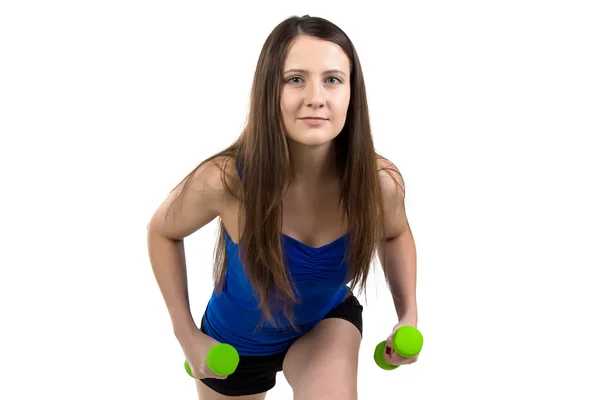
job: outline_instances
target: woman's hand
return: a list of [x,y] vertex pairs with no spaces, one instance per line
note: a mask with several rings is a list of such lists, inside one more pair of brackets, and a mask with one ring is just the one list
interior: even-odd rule
[[197,379],[211,378],[220,379],[225,379],[228,377],[217,375],[209,369],[206,361],[209,350],[219,342],[204,333],[198,329],[194,329],[183,337],[179,339],[179,341],[193,376]]
[[392,341],[394,334],[400,327],[408,325],[416,328],[416,324],[410,323],[407,321],[401,321],[395,325],[391,333],[386,341],[385,356],[385,361],[390,365],[398,366],[411,364],[417,361],[418,355],[412,357],[406,358],[399,355],[395,352],[393,348]]

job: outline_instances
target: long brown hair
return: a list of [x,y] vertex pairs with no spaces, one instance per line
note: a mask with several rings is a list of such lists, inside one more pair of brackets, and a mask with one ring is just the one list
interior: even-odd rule
[[[291,44],[300,34],[332,42],[340,46],[350,60],[350,74],[351,96],[345,124],[339,135],[334,139],[335,157],[341,188],[339,206],[344,210],[348,223],[348,243],[346,255],[350,288],[364,289],[377,243],[383,233],[383,206],[378,174],[378,155],[375,151],[370,126],[366,92],[363,74],[357,53],[350,39],[339,27],[325,19],[309,16],[299,17],[293,16],[278,24],[266,39],[258,60],[252,86],[248,119],[242,133],[232,145],[205,160],[182,180],[186,191],[191,175],[203,164],[223,158],[236,161],[241,173],[241,190],[233,188],[225,172],[226,168],[220,163],[222,180],[229,193],[239,200],[240,256],[246,273],[256,293],[264,318],[276,326],[272,308],[280,308],[292,327],[296,328],[291,308],[298,298],[283,255],[281,238],[283,197],[291,178],[289,151],[281,114],[280,102],[283,80],[283,64]],[[225,276],[227,260],[224,227],[221,220],[215,255],[215,266],[213,273],[216,291],[221,292]]]

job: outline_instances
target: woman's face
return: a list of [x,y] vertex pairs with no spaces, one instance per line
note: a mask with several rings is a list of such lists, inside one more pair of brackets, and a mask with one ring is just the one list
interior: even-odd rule
[[[324,144],[334,139],[341,131],[345,123],[350,97],[350,61],[342,49],[337,45],[331,42],[305,36],[299,36],[292,44],[284,64],[284,81],[281,100],[281,110],[287,137],[294,141],[305,145],[316,146]],[[312,120],[308,117],[318,117]]]

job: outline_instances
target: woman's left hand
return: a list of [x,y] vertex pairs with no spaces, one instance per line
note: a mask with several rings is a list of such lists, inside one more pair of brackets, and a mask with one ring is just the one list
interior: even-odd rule
[[395,325],[391,333],[387,339],[386,343],[385,354],[385,361],[390,365],[398,366],[411,364],[417,361],[418,355],[408,358],[403,357],[399,355],[394,351],[392,343],[392,339],[395,333],[400,327],[408,325],[413,326],[416,328],[416,324],[409,323],[408,321],[401,321]]

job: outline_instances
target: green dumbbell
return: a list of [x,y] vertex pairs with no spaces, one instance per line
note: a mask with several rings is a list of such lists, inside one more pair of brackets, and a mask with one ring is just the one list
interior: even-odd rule
[[[419,330],[411,326],[403,326],[396,330],[392,339],[392,345],[395,352],[402,357],[408,358],[415,356],[420,353],[423,343],[423,336]],[[379,367],[385,370],[395,370],[398,366],[386,364],[385,357],[386,340],[384,340],[376,346],[374,354],[374,360]]]
[[[227,376],[232,374],[237,368],[240,359],[237,351],[232,345],[221,343],[213,346],[209,351],[207,355],[206,362],[209,369],[215,374],[221,376]],[[196,379],[193,375],[186,359],[184,365],[186,371],[190,377]]]

